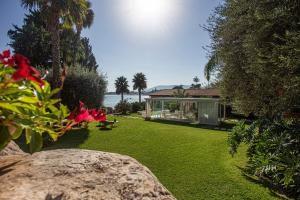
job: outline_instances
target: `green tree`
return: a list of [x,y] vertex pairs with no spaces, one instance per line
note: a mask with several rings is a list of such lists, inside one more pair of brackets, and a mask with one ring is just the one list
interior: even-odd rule
[[[24,24],[20,27],[14,25],[14,27],[8,31],[8,36],[10,37],[10,41],[9,45],[14,49],[14,52],[23,54],[31,60],[31,64],[38,67],[43,69],[47,69],[51,67],[51,62],[52,58],[51,53],[51,33],[46,29],[46,25],[42,19],[39,11],[33,11],[31,9],[24,19]],[[73,29],[65,29],[60,32],[60,48],[61,62],[65,63],[67,66],[71,67],[79,65],[84,68],[86,68],[89,70],[97,70],[98,66],[90,44],[89,43],[89,39],[84,37],[80,39],[80,43],[75,43],[74,41],[78,40],[78,36]]]
[[139,103],[141,103],[141,94],[143,90],[147,88],[147,84],[146,80],[147,82],[146,76],[142,73],[136,73],[134,76],[133,80],[132,80],[134,84],[133,86],[133,90],[138,90],[139,96]]
[[120,76],[122,77],[118,77],[115,81],[115,85],[116,91],[117,94],[121,94],[121,102],[125,101],[124,100],[124,93],[129,93],[129,89],[128,89],[129,87],[127,79],[123,76]]
[[42,68],[47,69],[51,67],[50,61],[52,60],[51,51],[51,33],[46,29],[46,25],[42,19],[41,21],[41,15],[39,11],[34,11],[30,10],[28,15],[26,13],[24,20],[24,24],[20,27],[13,25],[13,28],[8,31],[8,35],[10,39],[9,45],[13,48],[15,53],[19,53],[24,55],[30,59],[33,66],[44,67]]
[[223,4],[216,8],[214,15],[212,15],[206,28],[210,32],[212,41],[210,60],[205,69],[205,74],[208,80],[213,72],[217,73],[223,96],[228,97],[236,108],[246,114],[253,113],[260,118],[248,126],[243,121],[235,127],[229,137],[228,141],[231,148],[231,153],[235,153],[239,144],[243,142],[247,143],[248,149],[247,155],[249,159],[246,171],[271,182],[294,199],[299,199],[300,194],[299,159],[300,155],[299,128],[299,120],[292,112],[300,109],[300,5],[300,0],[225,0]]
[[209,80],[211,72],[215,70],[219,73],[219,78],[222,90],[223,96],[229,98],[239,110],[246,114],[253,112],[259,116],[273,118],[280,115],[284,112],[299,108],[300,90],[300,62],[299,58],[300,54],[300,2],[296,0],[277,0],[273,1],[263,0],[255,0],[251,1],[243,0],[226,0],[223,4],[216,9],[214,15],[212,15],[206,28],[210,32],[212,41],[211,48],[211,58],[206,67],[206,76]]
[[42,17],[51,33],[52,55],[53,84],[54,88],[60,88],[60,70],[61,66],[60,59],[60,31],[64,28],[72,28],[75,26],[79,35],[82,29],[83,28],[90,27],[93,21],[94,12],[91,9],[91,5],[89,1],[85,0],[79,0],[75,1],[71,0],[59,0],[61,1],[53,0],[21,0],[22,5],[26,8],[38,8],[41,13]]

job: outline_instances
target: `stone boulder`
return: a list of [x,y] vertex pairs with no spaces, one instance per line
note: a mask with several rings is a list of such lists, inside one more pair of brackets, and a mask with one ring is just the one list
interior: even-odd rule
[[173,200],[175,199],[166,188],[163,187],[149,169],[142,165],[134,159],[130,157],[112,153],[108,153],[88,150],[70,149],[63,149],[59,150],[43,151],[31,155],[23,153],[12,153],[15,155],[10,155],[0,156],[0,200],[10,199],[19,200],[23,199],[34,200],[51,200],[78,199],[121,200]]

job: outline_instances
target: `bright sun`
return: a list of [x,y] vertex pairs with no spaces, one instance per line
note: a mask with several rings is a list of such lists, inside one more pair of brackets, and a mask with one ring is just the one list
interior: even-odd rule
[[125,0],[123,4],[122,3],[123,16],[129,25],[129,28],[142,32],[156,32],[165,31],[162,29],[165,29],[175,16],[177,12],[176,4],[176,0]]

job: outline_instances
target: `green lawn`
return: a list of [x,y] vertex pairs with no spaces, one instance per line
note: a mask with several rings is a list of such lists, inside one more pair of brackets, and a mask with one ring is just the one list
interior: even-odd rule
[[241,170],[245,162],[245,147],[237,156],[233,158],[228,154],[227,139],[228,132],[206,129],[197,127],[146,121],[139,119],[119,117],[118,127],[110,131],[99,130],[95,124],[90,125],[89,130],[81,130],[69,132],[50,148],[79,148],[97,150],[125,154],[133,157],[148,167],[169,190],[180,200],[221,199],[276,199],[268,189],[247,179],[242,175]]

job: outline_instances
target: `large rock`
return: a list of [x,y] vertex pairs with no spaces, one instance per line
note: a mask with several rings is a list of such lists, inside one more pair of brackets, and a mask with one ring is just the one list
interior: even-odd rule
[[117,200],[121,199],[128,200],[149,200],[153,199],[162,200],[174,200],[175,198],[164,188],[150,171],[150,170],[143,166],[134,159],[127,156],[117,154],[86,150],[72,149],[65,149],[61,150],[43,151],[32,155],[22,154],[0,156],[0,200],[9,199],[19,200],[17,199],[39,200],[44,199],[49,200],[53,199],[57,200],[64,199],[88,199],[111,200]]
[[17,144],[13,141],[12,141],[1,151],[0,152],[0,156],[11,155],[26,155],[26,153],[21,150]]

